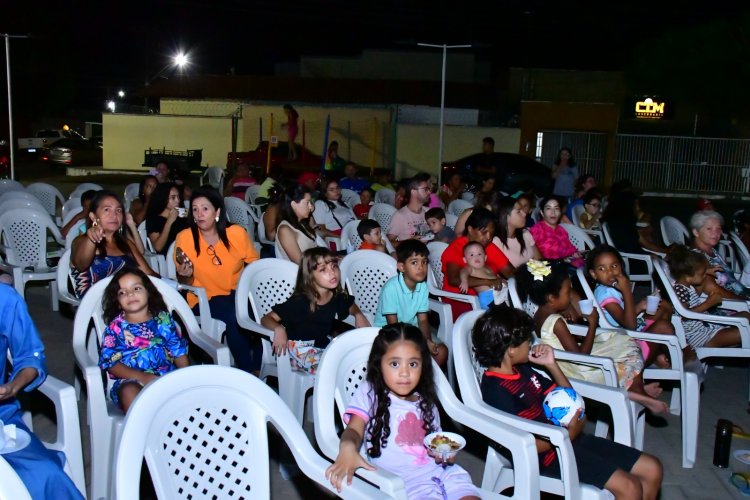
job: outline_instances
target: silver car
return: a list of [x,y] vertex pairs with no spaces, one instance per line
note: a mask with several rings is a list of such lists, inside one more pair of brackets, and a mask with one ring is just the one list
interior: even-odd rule
[[51,145],[46,154],[42,155],[43,159],[48,162],[66,165],[102,166],[102,148],[93,142],[85,139],[70,138],[66,138],[58,141]]

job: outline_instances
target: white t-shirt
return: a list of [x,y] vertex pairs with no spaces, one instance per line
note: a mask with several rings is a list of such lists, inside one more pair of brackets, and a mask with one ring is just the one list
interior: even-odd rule
[[[469,496],[479,496],[479,492],[473,484],[468,473],[458,465],[453,465],[444,469],[428,453],[424,445],[424,438],[427,434],[424,429],[419,403],[404,400],[389,393],[390,404],[388,408],[390,418],[389,423],[390,433],[385,447],[381,447],[381,456],[376,458],[367,457],[366,451],[370,446],[370,435],[366,436],[363,442],[361,453],[374,465],[395,474],[404,480],[408,498],[431,499],[457,499]],[[344,415],[344,422],[348,424],[351,416],[356,415],[366,422],[366,435],[370,412],[375,406],[375,398],[369,383],[363,382],[354,394]],[[433,419],[432,424],[433,432],[441,432],[439,415],[435,406],[432,407]]]
[[326,202],[322,200],[315,201],[315,208],[313,214],[313,218],[318,225],[324,225],[327,230],[334,231],[339,231],[349,222],[356,219],[355,215],[351,208],[344,207],[336,202],[334,210],[332,212]]
[[389,235],[395,235],[399,241],[409,239],[414,235],[418,233],[426,234],[429,228],[427,227],[424,215],[428,208],[422,207],[420,213],[415,213],[408,208],[408,206],[404,206],[393,214],[387,233]]

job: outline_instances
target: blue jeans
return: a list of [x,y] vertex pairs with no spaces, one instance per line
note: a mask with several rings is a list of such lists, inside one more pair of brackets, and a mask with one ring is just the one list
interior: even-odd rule
[[[225,333],[228,346],[234,359],[237,368],[250,373],[259,371],[261,367],[262,355],[262,344],[257,335],[239,326],[236,319],[235,292],[234,289],[229,296],[215,296],[208,300],[212,318],[223,321],[226,325]],[[194,313],[198,314],[198,304],[193,309]]]

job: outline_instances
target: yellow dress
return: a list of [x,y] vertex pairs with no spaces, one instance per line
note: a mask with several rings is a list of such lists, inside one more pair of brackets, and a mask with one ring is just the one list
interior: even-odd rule
[[[599,331],[595,337],[590,355],[612,358],[615,363],[620,387],[628,389],[632,383],[633,379],[643,370],[644,364],[640,349],[636,341],[625,333],[614,330]],[[599,368],[569,362],[559,361],[559,365],[564,374],[569,378],[578,379],[603,384],[604,380],[602,372]],[[566,321],[560,314],[553,314],[546,318],[541,328],[540,341],[560,350],[565,350],[554,332],[554,325],[559,321]]]

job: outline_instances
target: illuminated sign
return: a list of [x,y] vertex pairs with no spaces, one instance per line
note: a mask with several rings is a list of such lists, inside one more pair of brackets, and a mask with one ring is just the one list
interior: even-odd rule
[[651,98],[647,98],[642,101],[637,101],[635,104],[635,114],[636,118],[657,119],[663,118],[665,114],[665,102],[654,102]]

